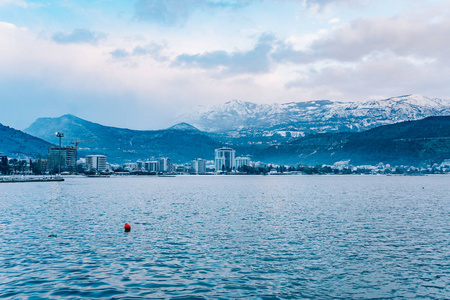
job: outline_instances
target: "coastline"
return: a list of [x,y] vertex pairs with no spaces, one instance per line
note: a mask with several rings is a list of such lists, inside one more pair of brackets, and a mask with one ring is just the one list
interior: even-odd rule
[[63,178],[59,176],[44,176],[46,175],[40,176],[28,176],[20,175],[18,176],[1,176],[0,179],[0,183],[11,183],[32,182],[47,182],[64,181],[64,178]]

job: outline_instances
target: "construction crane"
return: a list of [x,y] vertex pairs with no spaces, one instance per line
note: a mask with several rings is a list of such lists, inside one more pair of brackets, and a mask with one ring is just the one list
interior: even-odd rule
[[79,143],[83,143],[87,142],[94,141],[94,139],[90,139],[88,140],[83,140],[81,141],[75,140],[75,142],[71,142],[71,144],[74,144],[76,149],[77,149]]
[[75,142],[72,142],[70,143],[75,145],[76,152],[75,163],[76,168],[75,169],[76,174],[78,173],[77,170],[78,170],[77,165],[77,158],[78,152],[77,154],[78,145],[79,143],[83,143],[87,142],[94,141],[94,139],[84,140],[79,141],[79,140],[76,139]]

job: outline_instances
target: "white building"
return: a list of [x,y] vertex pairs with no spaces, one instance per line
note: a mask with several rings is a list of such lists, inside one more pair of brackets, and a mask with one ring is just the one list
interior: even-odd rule
[[139,159],[136,163],[137,165],[137,169],[140,170],[144,170],[144,162],[140,160]]
[[146,161],[145,164],[145,170],[149,172],[158,172],[159,170],[159,161]]
[[444,168],[445,167],[450,167],[450,159],[446,159],[441,163],[440,167]]
[[262,162],[258,161],[259,162],[255,162],[254,165],[255,168],[267,168],[267,163]]
[[99,172],[102,172],[106,170],[107,168],[106,156],[102,155],[89,155],[85,157],[86,162],[86,166],[88,171],[92,171],[95,170]]
[[172,171],[171,166],[171,162],[170,158],[160,158],[159,163],[159,171],[164,172],[168,172]]
[[223,147],[222,148],[216,149],[215,150],[215,168],[216,172],[225,171],[235,170],[236,166],[235,157],[235,150],[231,148]]
[[250,166],[250,164],[251,162],[249,157],[237,157],[236,160],[236,169],[238,170],[244,166]]
[[130,172],[138,171],[137,170],[137,163],[125,163],[123,167],[126,170]]
[[191,161],[191,173],[199,174],[200,173],[206,173],[206,160],[199,158],[198,158]]

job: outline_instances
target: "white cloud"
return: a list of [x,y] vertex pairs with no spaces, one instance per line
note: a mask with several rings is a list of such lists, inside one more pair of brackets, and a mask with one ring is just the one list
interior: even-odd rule
[[7,5],[14,5],[19,6],[25,8],[27,8],[29,6],[27,2],[22,0],[0,0],[0,6]]
[[332,24],[339,23],[340,22],[340,18],[333,18],[328,21],[331,25]]

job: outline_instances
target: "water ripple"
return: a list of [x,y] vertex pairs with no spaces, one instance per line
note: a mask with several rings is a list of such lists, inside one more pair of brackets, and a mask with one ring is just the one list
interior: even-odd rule
[[[0,192],[1,229],[0,242],[0,298],[67,299],[228,299],[232,298],[259,299],[407,299],[416,298],[441,299],[450,298],[450,187],[448,176],[409,177],[358,176],[188,176],[172,178],[110,178],[103,181],[77,178],[55,183],[34,183],[18,185],[2,185]],[[130,233],[122,232],[125,221],[133,225]]]

